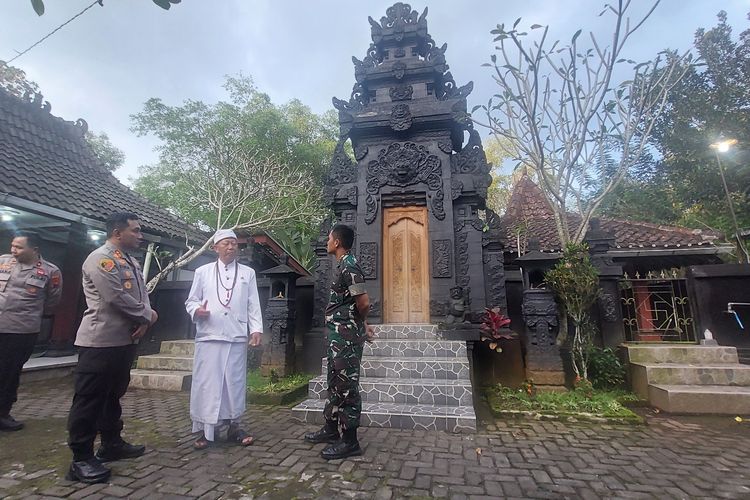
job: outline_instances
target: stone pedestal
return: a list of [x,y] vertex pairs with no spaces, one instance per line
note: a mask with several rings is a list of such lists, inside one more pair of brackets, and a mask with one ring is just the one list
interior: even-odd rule
[[270,376],[272,369],[280,378],[294,373],[294,365],[295,345],[294,340],[295,318],[295,299],[283,298],[270,298],[265,312],[268,328],[271,333],[271,340],[269,345],[264,348],[261,364],[261,375]]
[[537,386],[563,386],[565,382],[564,371],[559,349],[556,342],[559,325],[557,308],[552,291],[544,289],[528,289],[523,292],[522,312],[526,328],[526,378],[533,381]]

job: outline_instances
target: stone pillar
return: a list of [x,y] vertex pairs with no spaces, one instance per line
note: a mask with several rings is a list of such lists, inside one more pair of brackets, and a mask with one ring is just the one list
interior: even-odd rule
[[522,312],[526,328],[527,347],[526,352],[526,378],[533,381],[537,386],[564,386],[565,382],[564,370],[559,348],[556,343],[559,326],[558,312],[553,292],[545,289],[528,289],[523,292]]
[[612,257],[607,253],[614,245],[614,237],[601,229],[599,219],[591,219],[590,229],[586,236],[586,241],[589,246],[592,264],[596,267],[599,275],[600,293],[595,309],[602,338],[602,345],[614,349],[626,340],[623,322],[619,281],[622,277],[623,271],[622,265],[613,262]]
[[296,308],[295,299],[271,297],[268,302],[265,313],[267,325],[271,333],[270,344],[264,349],[261,364],[261,375],[269,376],[272,370],[282,377],[292,374],[294,370],[294,364],[295,344],[294,339]]

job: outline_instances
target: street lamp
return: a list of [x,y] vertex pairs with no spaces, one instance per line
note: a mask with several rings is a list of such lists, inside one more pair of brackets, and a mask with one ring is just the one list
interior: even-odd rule
[[730,148],[738,142],[737,139],[724,139],[711,144],[710,147],[714,150],[720,175],[727,200],[734,227],[735,235],[740,252],[742,252],[745,262],[750,264],[750,256],[741,237],[733,204],[726,181],[723,167],[719,153],[724,153],[728,152]]

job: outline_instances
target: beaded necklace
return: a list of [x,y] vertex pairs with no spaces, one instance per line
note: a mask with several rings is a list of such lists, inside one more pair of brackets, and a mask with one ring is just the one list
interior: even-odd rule
[[[234,261],[235,267],[234,272],[234,276],[232,284],[230,287],[227,287],[221,282],[219,268],[219,261],[217,260],[215,264],[215,277],[217,286],[216,287],[217,298],[222,306],[228,308],[232,298],[233,292],[237,282],[238,274],[238,265],[237,260]],[[223,288],[226,292],[226,302],[223,300],[219,291],[219,287]]]

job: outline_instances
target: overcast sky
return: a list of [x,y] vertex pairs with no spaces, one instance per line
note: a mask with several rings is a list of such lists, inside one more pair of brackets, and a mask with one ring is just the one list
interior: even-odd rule
[[[115,173],[124,182],[137,175],[137,167],[157,161],[154,138],[137,137],[129,131],[131,114],[139,112],[147,98],[159,97],[169,104],[178,104],[187,98],[213,102],[226,97],[221,86],[225,75],[241,72],[252,76],[258,87],[279,104],[297,97],[319,114],[331,108],[331,96],[348,99],[354,81],[351,55],[362,59],[371,40],[367,15],[379,20],[393,1],[310,0],[185,0],[166,12],[148,0],[105,0],[103,8],[97,5],[14,63],[39,85],[46,100],[51,101],[53,114],[72,121],[82,116],[94,132],[106,132],[114,144],[126,153],[126,165]],[[410,4],[420,13],[428,5],[428,30],[438,44],[448,43],[447,61],[459,86],[472,79],[475,85],[468,106],[485,102],[495,90],[489,69],[480,67],[494,50],[490,31],[497,23],[511,24],[520,16],[522,28],[535,24],[550,25],[551,36],[567,40],[579,28],[604,35],[610,31],[612,17],[598,17],[605,0],[428,0]],[[716,12],[726,10],[736,34],[750,26],[746,17],[750,7],[750,0],[663,0],[653,16],[625,49],[624,56],[639,60],[650,59],[662,48],[689,49],[696,29],[716,25]],[[90,4],[92,0],[45,0],[47,12],[38,18],[28,0],[0,0],[0,59],[8,60]],[[650,3],[645,0],[632,0],[640,10]],[[634,8],[633,14],[645,12]]]

